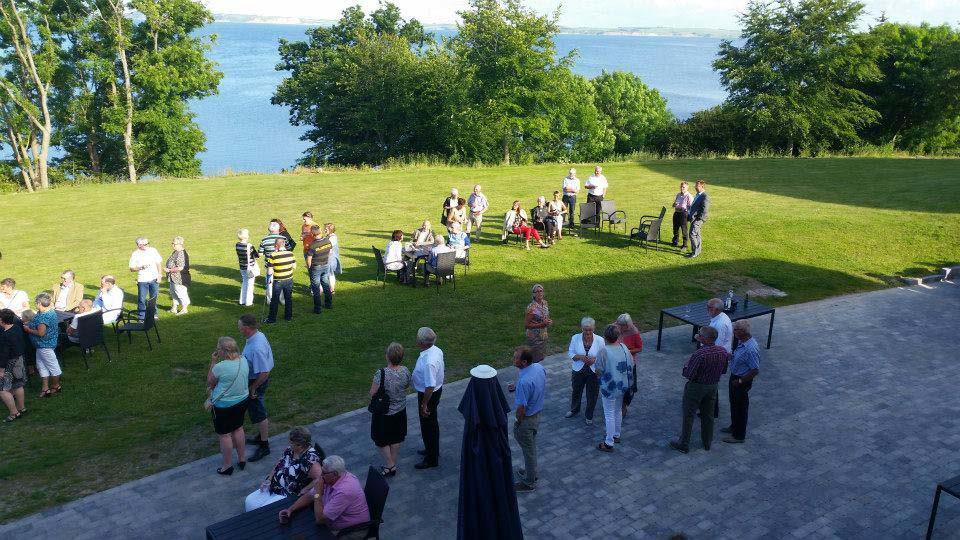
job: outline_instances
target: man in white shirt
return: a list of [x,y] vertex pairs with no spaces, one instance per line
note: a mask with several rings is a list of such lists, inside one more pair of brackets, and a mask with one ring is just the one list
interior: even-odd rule
[[482,226],[483,214],[488,210],[488,201],[485,195],[481,191],[481,186],[478,184],[473,187],[473,192],[469,197],[467,202],[470,212],[467,222],[467,228],[466,233],[470,234],[475,225],[478,237]]
[[10,309],[18,318],[22,318],[22,312],[29,308],[29,298],[25,291],[16,289],[16,281],[12,278],[5,278],[0,283],[0,309]]
[[111,324],[117,320],[121,313],[124,296],[122,289],[116,285],[116,278],[111,275],[104,275],[101,279],[101,287],[96,296],[93,302],[94,307],[99,308],[103,313],[103,318],[104,324]]
[[435,332],[429,327],[421,327],[417,333],[417,346],[421,351],[412,374],[412,384],[418,395],[418,408],[420,420],[421,433],[424,445],[424,450],[420,452],[424,457],[423,461],[415,465],[415,469],[426,469],[439,466],[439,424],[437,414],[437,408],[442,392],[442,387],[444,380],[444,359],[442,350],[435,346],[436,336]]
[[562,191],[563,195],[562,199],[568,210],[568,227],[571,231],[575,231],[574,224],[574,217],[576,212],[577,196],[580,190],[580,181],[576,174],[576,169],[572,168],[568,170],[568,175],[563,179],[562,186]]
[[599,353],[604,347],[604,339],[595,333],[595,320],[589,317],[584,317],[581,321],[582,333],[575,334],[571,339],[567,355],[571,360],[572,376],[571,374],[572,392],[570,408],[565,417],[570,418],[578,414],[580,410],[582,393],[585,387],[587,391],[585,411],[584,415],[587,425],[592,425],[594,412],[599,394],[599,385],[594,364]]
[[707,303],[707,313],[712,317],[709,325],[717,330],[718,334],[715,344],[724,348],[728,353],[732,354],[733,327],[730,319],[727,314],[723,312],[724,302],[719,298],[712,298]]
[[601,202],[604,198],[606,192],[608,188],[608,182],[606,178],[602,173],[602,167],[598,165],[594,170],[594,174],[588,177],[584,187],[588,190],[587,201],[596,203],[597,208],[596,215],[601,216]]
[[149,246],[149,240],[143,236],[136,239],[137,248],[131,255],[128,266],[131,272],[137,272],[138,300],[138,312],[140,320],[144,318],[148,300],[158,295],[159,287],[158,281],[162,273],[163,259],[155,248]]

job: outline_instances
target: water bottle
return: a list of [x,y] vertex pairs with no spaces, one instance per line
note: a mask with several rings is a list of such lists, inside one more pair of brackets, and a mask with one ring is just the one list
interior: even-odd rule
[[732,308],[733,296],[733,291],[729,289],[725,304],[725,309],[729,310]]
[[745,293],[743,308],[746,309],[747,309],[749,300],[749,292]]

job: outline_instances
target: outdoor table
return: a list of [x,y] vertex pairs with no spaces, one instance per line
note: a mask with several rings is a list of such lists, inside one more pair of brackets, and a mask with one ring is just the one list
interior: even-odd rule
[[417,268],[420,260],[426,261],[429,256],[429,249],[417,248],[408,243],[404,248],[402,255],[404,259],[404,264],[406,265],[408,261],[412,261],[412,271],[410,272],[409,279],[410,284],[415,287],[416,283]]
[[[706,311],[706,301],[700,301],[684,305],[663,309],[660,314],[656,349],[660,350],[664,319],[664,315],[668,315],[685,323],[693,325],[694,336],[701,327],[708,326],[712,317]],[[735,296],[736,307],[733,311],[726,312],[732,321],[751,318],[769,314],[770,320],[766,348],[770,349],[775,313],[775,308],[750,300],[745,306],[743,297]]]
[[279,523],[278,515],[281,510],[292,505],[295,500],[293,496],[249,512],[246,512],[207,527],[205,536],[209,540],[228,539],[232,540],[253,539],[261,540],[274,539],[335,539],[333,533],[325,526],[316,524],[312,505],[299,511],[293,515],[288,523],[284,524]]

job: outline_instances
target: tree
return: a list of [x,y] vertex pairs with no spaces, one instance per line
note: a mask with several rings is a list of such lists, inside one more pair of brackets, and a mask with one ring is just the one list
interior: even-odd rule
[[870,105],[871,99],[860,89],[865,82],[877,79],[879,75],[869,41],[856,34],[855,25],[863,10],[863,4],[849,0],[777,0],[770,2],[751,1],[745,13],[740,16],[742,45],[723,41],[714,68],[721,74],[721,82],[728,89],[730,103],[746,112],[752,127],[772,140],[783,140],[786,153],[795,156],[803,146],[813,149],[840,148],[859,142],[858,130],[876,121],[880,116]]
[[463,21],[451,45],[470,76],[469,98],[477,109],[473,111],[473,127],[477,127],[476,120],[482,109],[484,132],[482,139],[496,138],[505,165],[511,163],[511,148],[521,148],[536,155],[541,149],[531,147],[531,138],[535,141],[550,124],[550,102],[556,89],[550,83],[557,79],[556,71],[569,69],[574,52],[557,59],[553,37],[558,31],[559,11],[549,16],[541,16],[523,6],[516,0],[471,0],[471,9],[460,13]]
[[875,40],[880,52],[877,62],[882,77],[863,86],[864,92],[871,96],[881,117],[879,123],[864,130],[866,137],[878,144],[890,144],[897,148],[917,152],[937,152],[960,149],[960,51],[960,32],[948,26],[912,25],[886,22],[871,29],[869,36]]
[[50,21],[56,14],[44,10],[46,4],[27,2],[21,6],[14,0],[0,0],[0,52],[3,56],[4,73],[0,80],[0,113],[4,121],[7,140],[11,147],[26,189],[30,191],[49,188],[48,165],[53,123],[49,95],[57,64],[58,44],[54,38]]
[[[124,93],[121,101],[115,84],[111,85],[111,97],[112,105],[115,110],[122,110],[122,128],[124,152],[129,182],[136,183],[138,179],[134,150],[133,117],[135,109],[128,53],[132,22],[125,15],[125,0],[94,0],[104,27],[108,30],[103,35],[109,36],[122,76],[121,81]],[[113,125],[117,124],[115,119]]]
[[442,139],[452,114],[451,100],[463,95],[457,88],[456,66],[448,52],[432,47],[433,42],[416,20],[404,21],[394,4],[386,3],[367,17],[358,6],[347,8],[338,22],[329,28],[320,27],[309,30],[309,42],[280,42],[281,62],[276,69],[291,72],[277,88],[271,102],[290,107],[291,124],[311,126],[303,138],[313,143],[300,163],[381,163],[388,159],[414,154],[450,154],[450,146]]
[[615,137],[614,152],[621,154],[625,154],[643,149],[653,135],[661,131],[672,120],[672,115],[667,108],[667,103],[657,90],[647,87],[637,75],[621,71],[605,72],[593,79],[596,106],[604,116]]

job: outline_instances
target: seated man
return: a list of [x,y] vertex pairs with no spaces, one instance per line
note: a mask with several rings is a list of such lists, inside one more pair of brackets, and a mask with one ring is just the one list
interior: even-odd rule
[[436,273],[436,267],[438,263],[438,254],[453,252],[454,249],[446,245],[445,239],[441,236],[437,236],[435,240],[435,246],[432,248],[424,269],[424,281],[426,285],[429,281],[429,275],[432,273]]
[[21,290],[16,290],[16,281],[12,278],[5,278],[0,283],[0,309],[10,309],[20,319],[24,310],[28,309],[30,305],[30,301],[26,292]]
[[68,339],[71,343],[78,344],[80,338],[78,328],[78,323],[79,319],[85,316],[99,311],[99,308],[94,308],[94,304],[92,300],[88,299],[83,299],[78,306],[77,316],[74,316],[67,329],[66,334]]
[[121,313],[124,297],[124,292],[116,283],[115,277],[111,275],[105,275],[100,279],[101,286],[93,302],[93,306],[103,311],[103,318],[104,324],[112,324],[118,319]]
[[321,468],[321,477],[314,487],[307,490],[297,499],[291,507],[280,511],[279,518],[281,523],[288,522],[293,513],[312,504],[317,525],[325,525],[335,534],[341,530],[370,521],[370,515],[363,489],[358,478],[346,470],[344,461],[340,456],[332,455],[323,460]]
[[52,300],[54,308],[57,312],[76,312],[83,297],[83,285],[75,282],[75,273],[71,270],[66,270],[61,274],[60,283],[54,285],[50,288],[52,292]]
[[462,232],[462,226],[458,223],[453,223],[450,227],[448,246],[456,252],[455,258],[460,259],[464,259],[466,256],[466,251],[470,246],[470,242],[469,237],[466,233]]
[[429,249],[434,245],[436,236],[432,230],[431,224],[428,220],[424,220],[421,227],[413,231],[411,238],[413,246],[417,249]]

